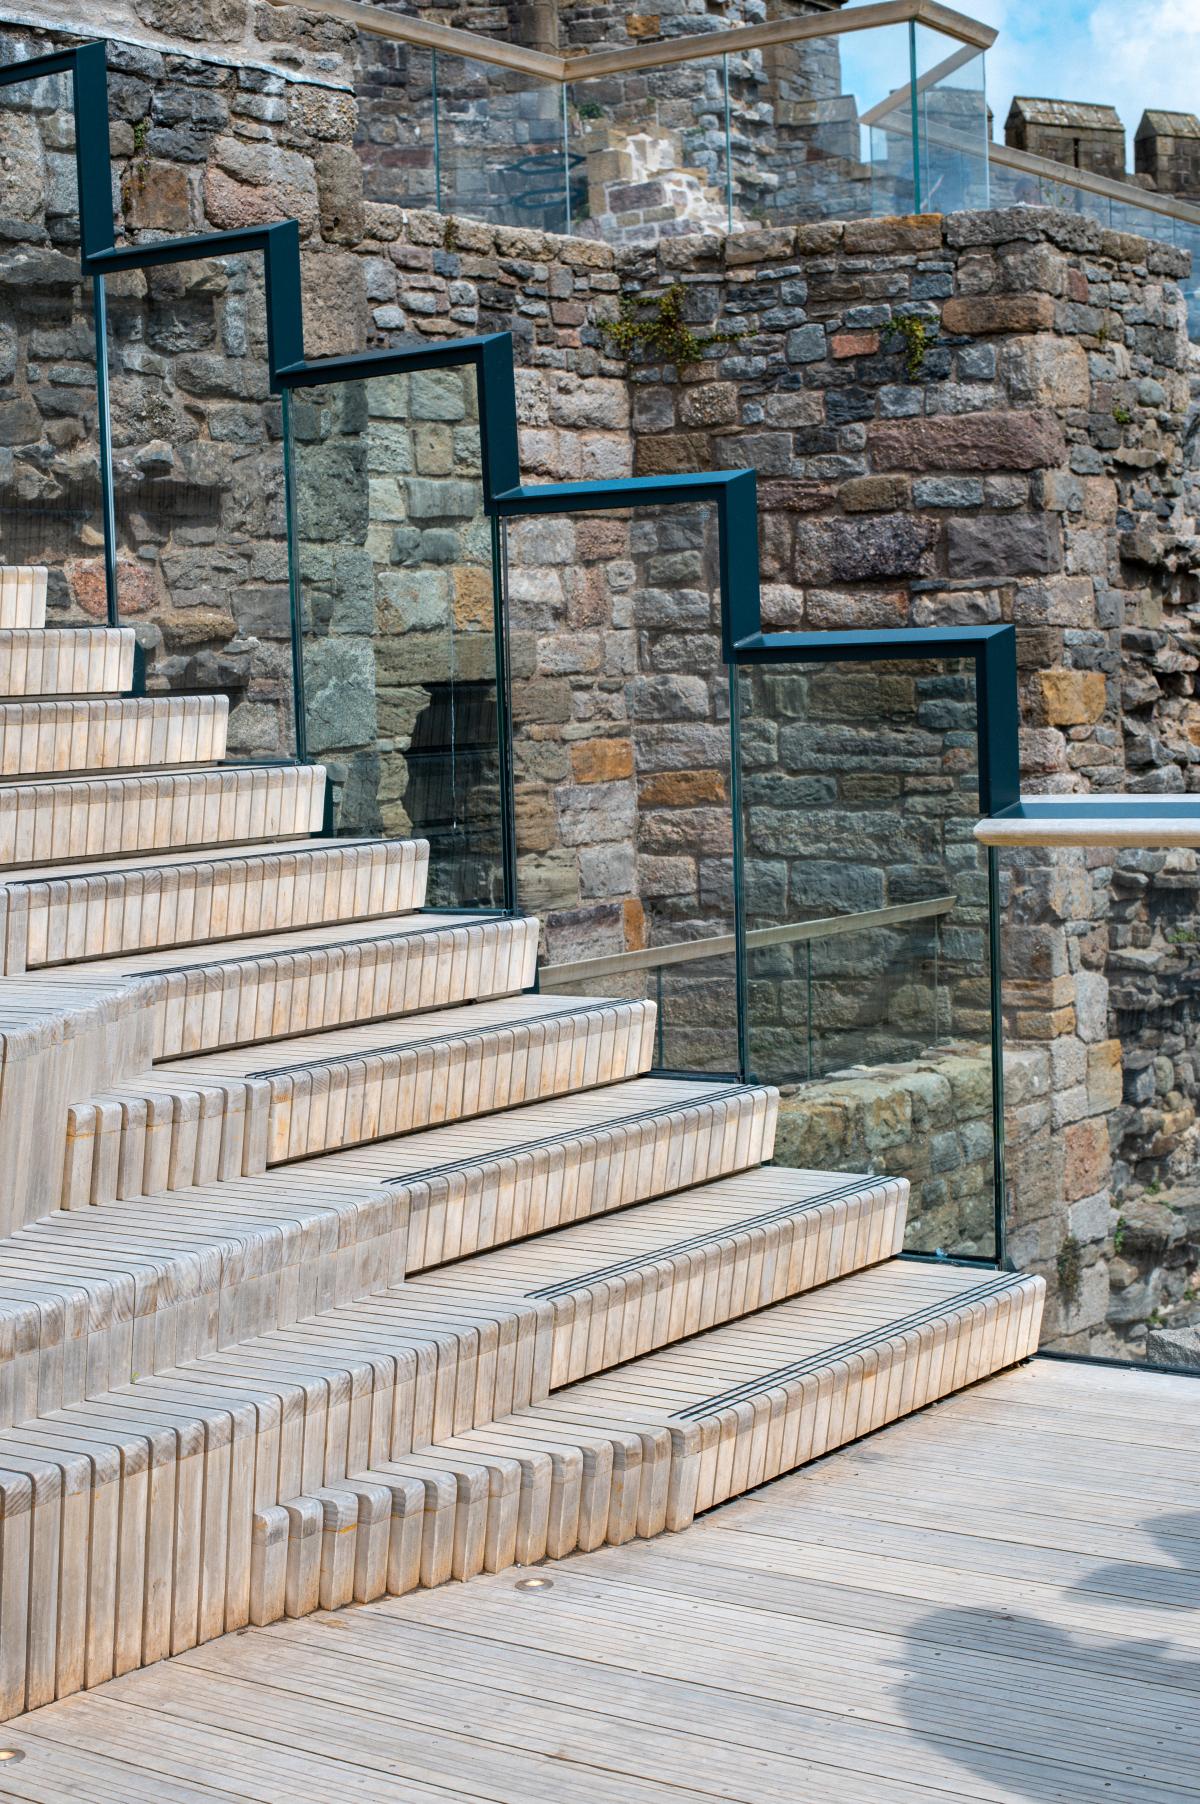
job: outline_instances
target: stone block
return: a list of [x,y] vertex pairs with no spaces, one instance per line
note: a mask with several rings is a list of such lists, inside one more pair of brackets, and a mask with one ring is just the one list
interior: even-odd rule
[[1145,1345],[1146,1360],[1151,1364],[1187,1371],[1200,1371],[1200,1326],[1194,1325],[1188,1327],[1168,1329],[1154,1328],[1147,1333]]
[[1063,1173],[1063,1200],[1070,1203],[1092,1195],[1106,1187],[1110,1171],[1109,1139],[1106,1120],[1094,1117],[1067,1125],[1061,1132],[1064,1154]]
[[849,256],[912,254],[918,255],[940,250],[943,242],[943,220],[937,213],[846,222],[843,229],[842,247]]
[[367,334],[367,304],[363,259],[347,251],[323,251],[319,253],[305,252],[302,256],[302,283],[305,351],[308,356],[327,356],[359,350],[365,342]]
[[915,419],[902,422],[878,421],[868,426],[868,445],[875,467],[881,471],[1020,471],[1056,465],[1065,460],[1066,447],[1060,423],[1047,412],[1017,410],[1005,413],[980,412]]
[[1076,1029],[1080,1039],[1092,1044],[1107,1040],[1109,1008],[1109,987],[1107,977],[1101,972],[1081,971],[1074,976],[1074,998]]
[[900,513],[851,521],[799,522],[796,529],[794,574],[797,580],[818,582],[872,580],[927,574],[936,532],[931,522]]
[[556,790],[555,801],[557,810],[560,843],[566,847],[589,846],[608,841],[632,839],[636,824],[636,805],[634,788],[632,782],[599,782],[591,784],[569,785]]
[[1118,1039],[1110,1039],[1089,1045],[1087,1052],[1087,1087],[1090,1106],[1095,1111],[1107,1112],[1120,1106],[1123,1094],[1122,1045]]
[[880,335],[878,331],[853,332],[844,332],[833,334],[830,340],[830,353],[835,360],[843,360],[859,356],[874,355],[880,348]]
[[946,529],[947,570],[952,577],[1010,579],[1019,575],[1048,573],[1062,567],[1061,526],[1056,518],[1042,514],[1023,514],[975,516],[948,521]]
[[679,399],[678,410],[680,423],[687,427],[711,427],[735,424],[738,417],[738,388],[734,383],[717,382],[697,384],[685,389]]
[[608,782],[616,779],[630,777],[633,773],[633,751],[631,743],[625,739],[606,738],[583,741],[571,746],[571,768],[574,781],[585,784]]
[[855,513],[877,511],[891,511],[906,508],[909,500],[909,484],[904,476],[869,476],[853,479],[842,484],[837,491],[839,501],[846,512]]
[[1103,718],[1106,701],[1106,680],[1102,672],[1056,669],[1038,673],[1036,680],[1041,714],[1045,724],[1053,726],[1072,726],[1092,723]]
[[1046,293],[961,296],[948,300],[942,309],[942,325],[947,333],[975,336],[988,336],[1007,333],[1035,333],[1053,325],[1054,308],[1052,299]]
[[912,488],[913,503],[919,507],[951,508],[964,509],[982,506],[984,497],[983,484],[980,479],[967,477],[928,477],[914,481]]
[[1007,392],[1014,403],[1060,408],[1086,408],[1091,400],[1091,374],[1087,352],[1077,339],[1043,334],[1022,343],[1006,346],[1001,357],[1000,373]]
[[809,324],[789,332],[786,343],[786,354],[789,362],[804,364],[823,359],[826,354],[826,337],[824,328],[817,324]]
[[142,158],[130,163],[122,183],[122,202],[126,223],[132,229],[150,229],[181,235],[193,230],[197,222],[195,202],[187,169],[175,163]]

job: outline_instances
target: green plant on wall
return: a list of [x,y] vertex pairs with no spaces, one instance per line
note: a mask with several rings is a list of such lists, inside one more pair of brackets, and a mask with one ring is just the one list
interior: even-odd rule
[[693,364],[701,360],[705,350],[712,345],[735,342],[741,332],[727,331],[699,334],[693,331],[683,317],[684,290],[681,284],[674,284],[658,297],[628,295],[622,298],[617,319],[601,322],[601,331],[616,351],[628,359],[639,353],[646,359],[678,365]]
[[890,320],[885,329],[885,337],[889,339],[898,338],[902,341],[905,361],[905,372],[911,381],[917,376],[924,364],[929,347],[937,335],[936,325],[918,315],[904,315]]

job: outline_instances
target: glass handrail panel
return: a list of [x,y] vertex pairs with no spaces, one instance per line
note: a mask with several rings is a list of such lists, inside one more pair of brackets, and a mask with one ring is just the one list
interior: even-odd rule
[[988,157],[988,123],[983,53],[918,23],[914,28],[917,124],[922,211],[939,213],[986,208],[989,204]]
[[71,76],[65,73],[6,86],[0,99],[0,441],[0,562],[48,567],[47,607],[51,625],[105,623],[107,606],[101,490],[96,337],[92,284],[81,275]]
[[746,1035],[750,1076],[783,1087],[777,1158],[799,1166],[884,1172],[911,1181],[907,1245],[913,1251],[988,1258],[996,1254],[990,917],[987,856],[971,837],[978,810],[978,726],[974,665],[965,659],[871,663],[831,662],[743,667],[738,674],[742,874],[747,950]]
[[501,745],[504,701],[498,680],[491,526],[483,511],[477,382],[473,368],[383,374],[290,393],[287,401],[300,598],[304,740],[307,756],[327,764],[333,784],[335,833],[423,837],[430,841],[429,903],[440,906],[495,907],[504,905]]
[[[720,660],[718,544],[715,507],[689,504],[511,521],[506,534],[519,905],[543,919],[545,961],[555,967],[616,953],[664,952],[662,964],[598,976],[585,973],[567,993],[608,993],[613,982],[660,1005],[657,1062],[662,1068],[736,1074],[739,1068],[733,883],[732,780],[727,675]],[[722,942],[710,955],[691,956],[712,939]]]
[[1200,343],[1200,222],[1195,223],[1175,218],[1171,223],[1173,228],[1173,242],[1191,255],[1191,272],[1180,279],[1187,307],[1189,337],[1193,343]]
[[[716,56],[695,61],[568,82],[566,93],[567,149],[572,232],[610,242],[639,243],[690,231],[725,231],[730,223],[725,59]],[[735,144],[744,122],[735,111],[732,125]],[[742,223],[735,204],[734,223]]]
[[392,39],[379,38],[364,32],[359,37],[361,59],[356,90],[358,109],[355,146],[363,171],[363,194],[367,200],[410,207],[435,209],[438,205],[435,105],[435,56],[431,51]]
[[561,83],[439,52],[436,63],[438,203],[440,210],[496,224],[561,232],[570,231]]
[[107,279],[108,321],[107,342],[117,543],[117,603],[121,621],[136,626],[147,657],[147,687],[152,692],[223,692],[230,701],[228,752],[234,757],[290,757],[295,751],[292,692],[282,420],[279,399],[269,393],[264,279],[261,254],[247,253],[121,271]]
[[[1200,853],[1192,849],[1043,847],[1004,849],[999,855],[1005,903],[1001,926],[1009,1116],[1008,1253],[1015,1268],[1044,1276],[1048,1289],[1042,1341],[1049,1349],[1200,1371],[1200,1061],[1196,1059],[1194,1025],[1200,993]],[[1052,1041],[1044,1037],[1048,1009],[1056,1007]]]
[[731,129],[731,179],[734,223],[750,226],[851,218],[911,209],[909,166],[889,168],[885,145],[876,145],[863,117],[885,96],[908,81],[909,61],[907,27],[902,25],[733,52],[728,57]]

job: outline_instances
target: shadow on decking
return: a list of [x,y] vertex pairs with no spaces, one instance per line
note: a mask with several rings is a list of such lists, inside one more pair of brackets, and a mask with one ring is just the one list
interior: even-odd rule
[[[1200,1658],[1181,1655],[1171,1640],[1068,1631],[1036,1617],[1000,1609],[942,1609],[923,1618],[911,1636],[907,1664],[911,1661],[907,1711],[911,1730],[936,1745],[940,1758],[950,1752],[977,1776],[1035,1804],[1081,1804],[1090,1799],[1126,1801],[1125,1785],[1135,1785],[1138,1800],[1167,1795],[1152,1789],[1167,1783],[1177,1798],[1195,1797],[1194,1777],[1172,1752],[1176,1740],[1196,1718],[1200,1688]],[[1102,1563],[1070,1587],[1070,1597],[1084,1607],[1200,1610],[1200,1511],[1158,1514],[1139,1525],[1175,1564],[1168,1566],[1118,1561]],[[1086,1720],[1126,1738],[1124,1747],[1097,1748],[1094,1758],[1095,1785],[1085,1794],[1077,1789],[1082,1777],[1079,1751],[1057,1743],[1070,1740],[1071,1712],[1055,1700],[1074,1688],[1084,1695]],[[964,1692],[989,1714],[992,1727],[986,1740],[975,1741],[975,1726],[956,1731],[964,1716]],[[937,1692],[928,1687],[931,1645],[957,1653],[932,1656],[944,1670],[946,1718],[938,1722]],[[1161,1688],[1160,1715],[1145,1719],[1146,1687]]]

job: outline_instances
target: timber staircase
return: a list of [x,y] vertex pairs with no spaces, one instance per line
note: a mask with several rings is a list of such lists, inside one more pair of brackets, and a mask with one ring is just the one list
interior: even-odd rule
[[225,765],[225,707],[217,700],[130,697],[134,637],[124,630],[44,628],[44,575],[0,576],[0,1025],[12,1046],[25,1036],[54,1082],[32,1084],[26,1139],[0,1237],[0,1709],[5,1718],[243,1626],[683,1527],[700,1511],[1030,1354],[1037,1342],[1041,1280],[899,1261],[907,1187],[893,1179],[770,1168],[777,1097],[766,1088],[652,1074],[653,1006],[533,994],[537,926],[532,920],[422,912],[428,866],[424,844],[322,838],[325,774],[319,766]]

